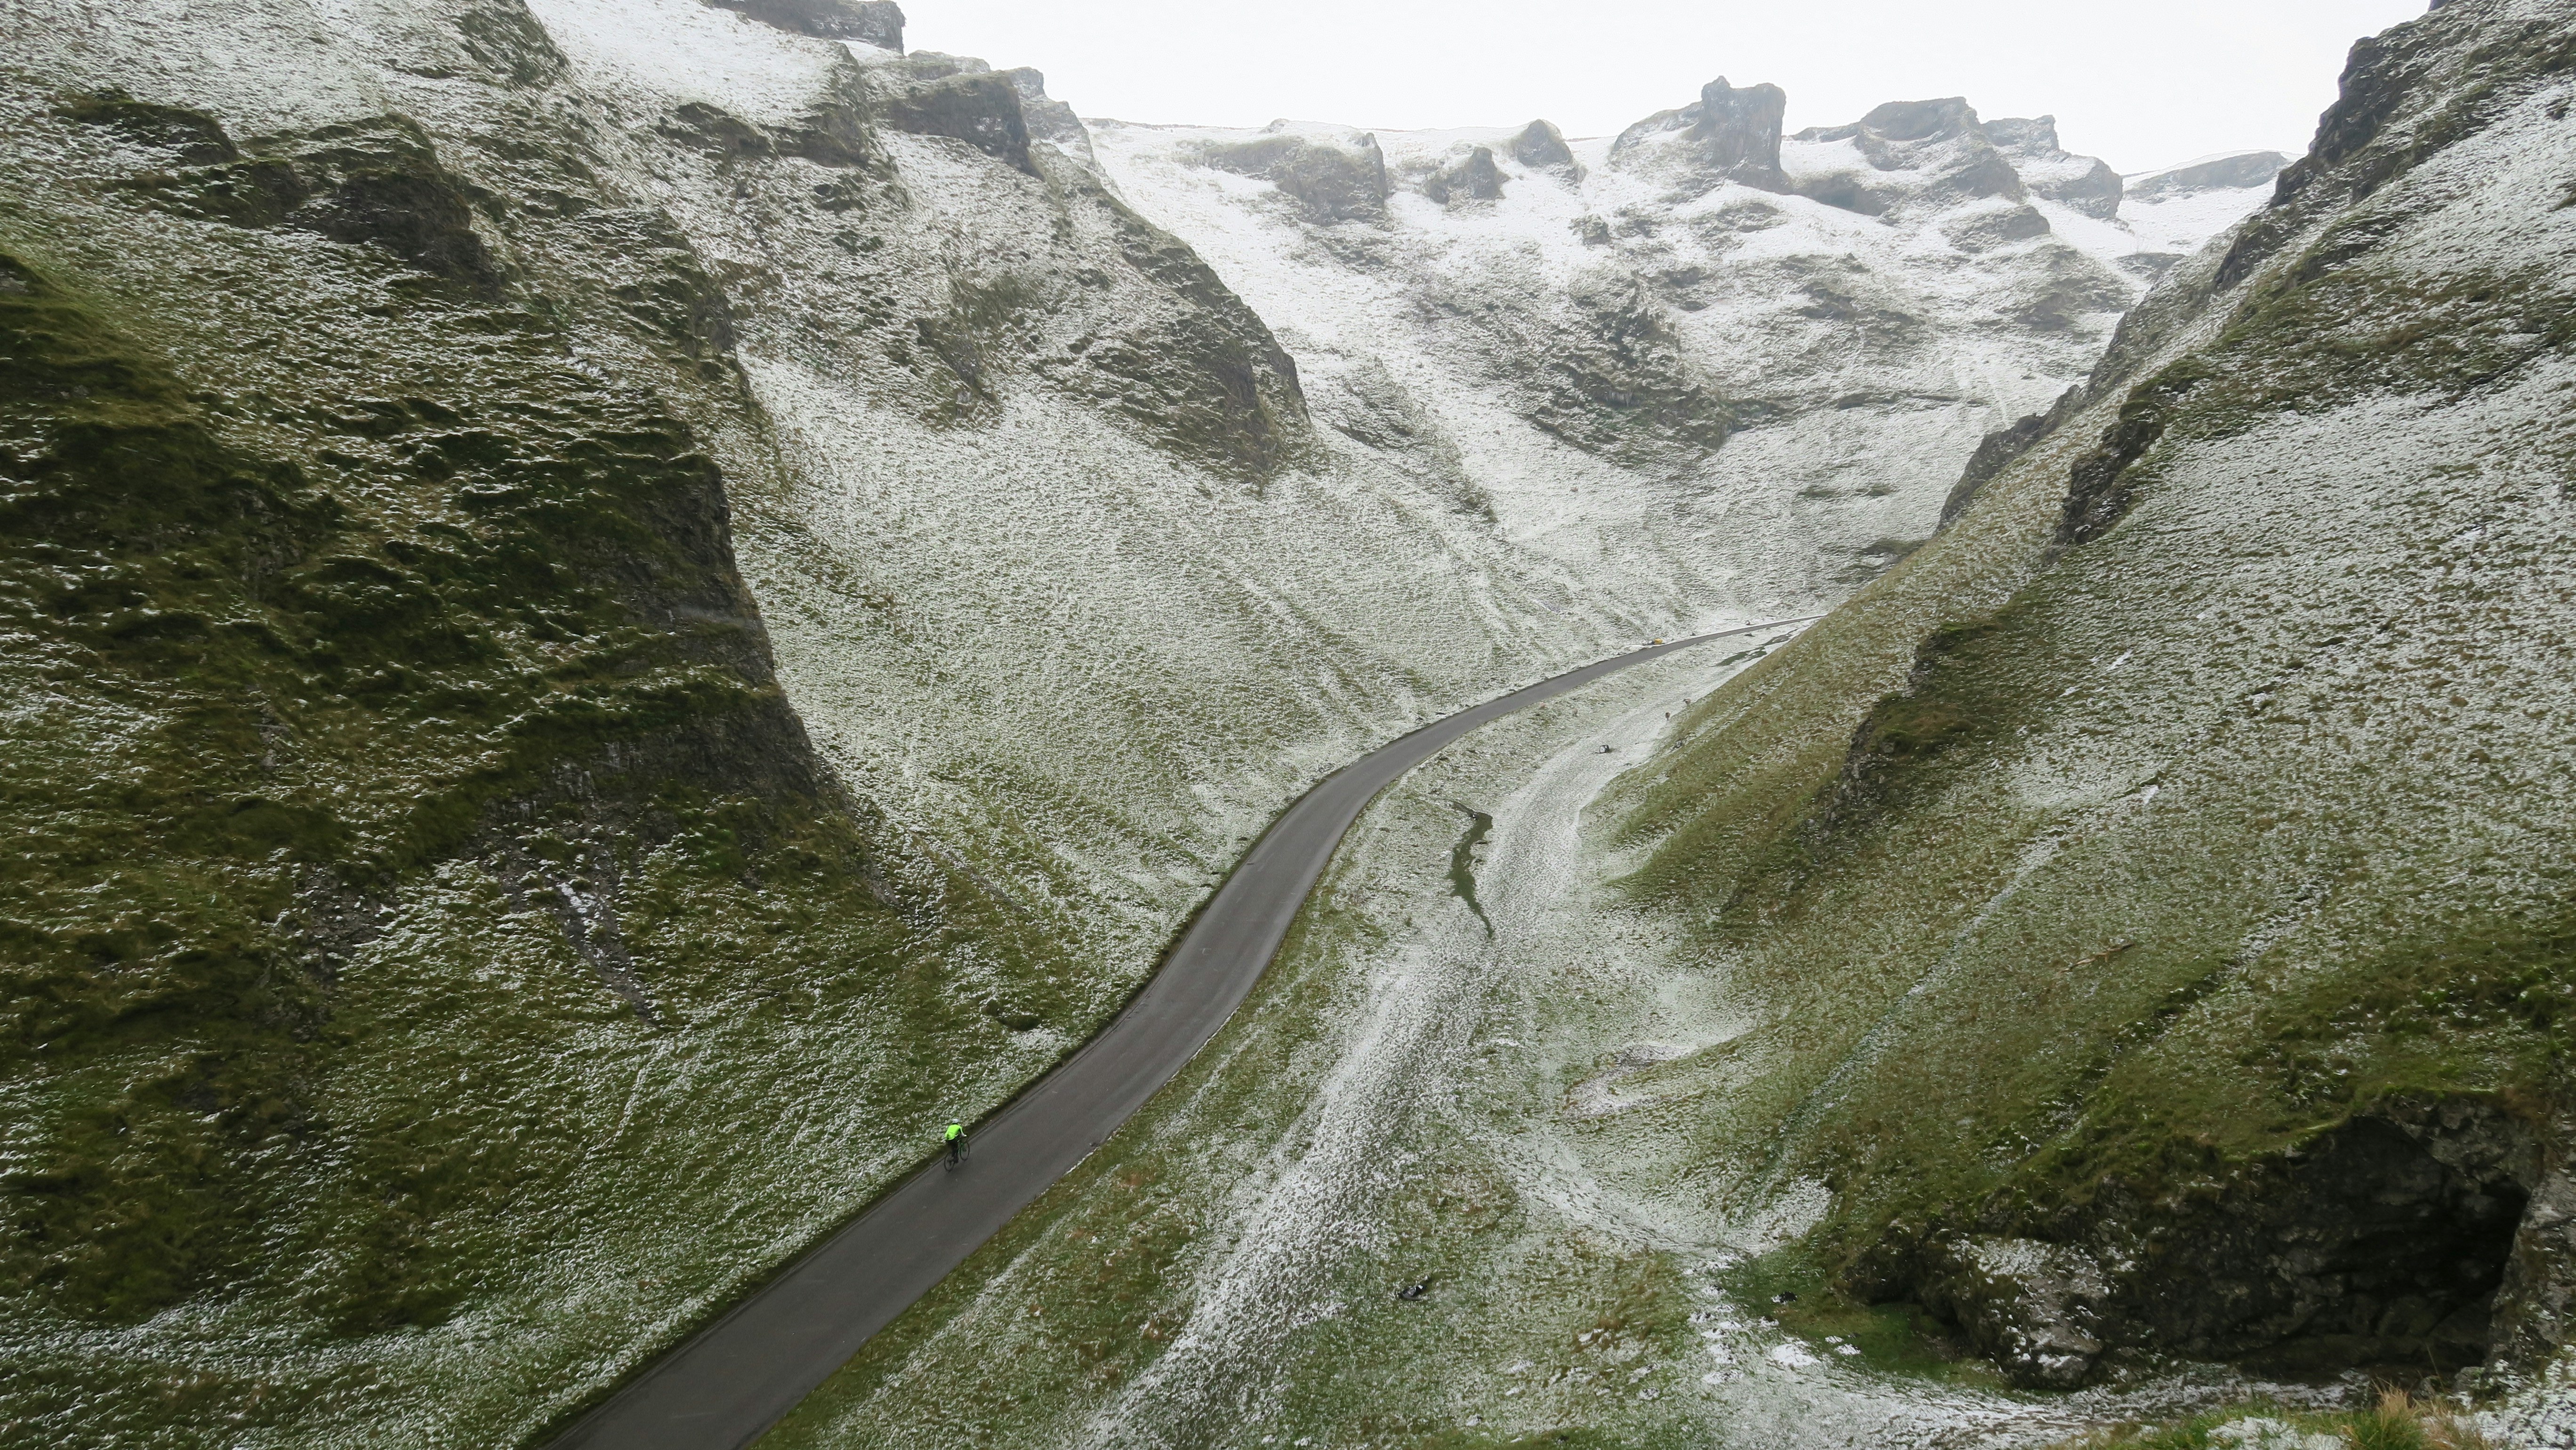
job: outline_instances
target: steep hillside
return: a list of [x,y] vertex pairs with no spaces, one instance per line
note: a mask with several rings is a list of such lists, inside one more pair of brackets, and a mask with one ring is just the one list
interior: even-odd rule
[[577,131],[525,93],[561,65],[525,17],[476,9],[448,29],[448,79],[519,117],[506,154],[476,149],[388,108],[355,38],[283,10],[265,15],[306,84],[270,85],[254,47],[164,72],[165,39],[71,23],[11,28],[0,163],[1,782],[11,846],[0,889],[11,1029],[0,1057],[7,1238],[0,1250],[0,1439],[55,1444],[501,1443],[541,1426],[860,1202],[941,1115],[993,1103],[1050,1057],[981,1010],[1075,970],[1047,940],[851,798],[813,749],[774,677],[770,641],[735,565],[727,494],[756,415],[727,355],[726,308],[667,219],[600,184]]
[[1796,643],[1693,711],[1679,759],[1624,788],[1625,830],[1656,845],[1632,888],[1690,934],[1692,958],[1744,1024],[1717,1047],[1655,1070],[1664,1091],[1696,1102],[1688,1149],[1739,1206],[1819,1186],[1831,1197],[1809,1241],[1853,1295],[1926,1304],[2026,1386],[2098,1382],[2178,1355],[2300,1371],[2374,1366],[2536,1368],[2565,1340],[2567,1116],[2560,1057],[2576,940],[2566,874],[2576,762],[2565,725],[2576,370],[2576,10],[2537,0],[2460,0],[2359,46],[2313,149],[2233,242],[2186,266],[2126,325],[2077,412],[1991,476],[1955,526]]
[[2123,180],[2100,162],[2061,151],[2051,118],[1984,121],[1961,99],[1883,105],[1853,125],[1782,135],[1783,92],[1718,80],[1692,105],[1650,116],[1613,139],[1566,141],[1544,120],[1509,129],[1384,134],[1282,121],[1258,132],[1092,122],[1101,164],[1136,207],[1187,240],[1279,333],[1327,440],[1386,461],[1490,514],[1503,536],[1585,563],[1598,591],[1638,595],[1640,578],[1686,594],[1768,576],[1828,599],[1867,579],[1932,531],[1944,494],[1985,432],[2045,409],[2094,365],[2114,323],[2159,271],[2256,205],[2271,177],[2261,154],[2144,178],[2147,218],[2123,221]]

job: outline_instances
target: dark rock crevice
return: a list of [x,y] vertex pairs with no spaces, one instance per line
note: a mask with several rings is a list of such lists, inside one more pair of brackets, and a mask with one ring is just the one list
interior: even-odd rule
[[1846,1287],[1870,1301],[1914,1300],[1955,1325],[2018,1386],[2065,1390],[2160,1356],[2237,1363],[2263,1373],[2322,1378],[2354,1369],[2409,1374],[2536,1360],[2559,1342],[2557,1278],[2528,1266],[2550,1259],[2537,1240],[2564,1229],[2543,1169],[2545,1133],[2491,1100],[2457,1098],[2381,1103],[2278,1153],[2166,1188],[2108,1179],[2082,1197],[2036,1202],[2000,1195],[1971,1220],[1920,1227],[1899,1223],[1846,1274]]

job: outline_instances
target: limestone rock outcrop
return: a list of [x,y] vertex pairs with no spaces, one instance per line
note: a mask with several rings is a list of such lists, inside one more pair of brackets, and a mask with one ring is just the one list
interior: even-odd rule
[[895,0],[702,0],[709,5],[732,10],[793,33],[820,38],[855,41],[901,54],[906,17]]
[[1458,162],[1426,179],[1422,184],[1423,195],[1444,205],[1454,201],[1499,199],[1503,194],[1504,179],[1496,163],[1494,152],[1486,146],[1475,146]]
[[1584,177],[1584,168],[1576,159],[1558,128],[1552,123],[1542,119],[1533,121],[1510,141],[1509,154],[1526,169],[1555,172],[1569,181],[1579,183]]
[[1610,146],[1607,164],[1649,172],[1703,191],[1721,181],[1731,181],[1765,191],[1786,191],[1790,184],[1781,169],[1780,151],[1787,93],[1768,83],[1737,89],[1722,76],[1704,86],[1699,100],[1689,106],[1659,113],[1629,127]]
[[2123,179],[2101,159],[2069,154],[2060,145],[2053,115],[2033,118],[2007,118],[1983,122],[1988,139],[2010,162],[2030,194],[2052,200],[2100,220],[2117,217],[2124,194]]
[[1973,108],[1961,97],[1881,104],[1853,125],[1802,130],[1795,138],[1801,147],[1795,190],[1830,205],[1875,216],[1895,211],[1912,217],[1974,201],[2022,202],[2029,196],[2019,172],[1991,140]]
[[1281,121],[1253,139],[1206,143],[1192,153],[1196,164],[1266,179],[1295,202],[1304,218],[1318,224],[1383,221],[1389,190],[1386,162],[1376,136],[1367,132],[1293,129]]
[[[2046,118],[1985,124],[1959,99],[1878,107],[1857,124],[1783,137],[1779,88],[1718,80],[1691,105],[1656,113],[1613,138],[1569,142],[1549,123],[1401,134],[1281,121],[1259,132],[1093,122],[1099,164],[1139,208],[1183,234],[1280,329],[1334,439],[1375,449],[1397,379],[1408,402],[1405,449],[1380,455],[1411,470],[1435,455],[1478,477],[1502,526],[1580,536],[1605,519],[1647,557],[1667,546],[1642,540],[1661,489],[1684,488],[1694,508],[1760,509],[1833,540],[1843,578],[1866,578],[1936,527],[1942,500],[1987,431],[2045,409],[2089,371],[2117,315],[2144,291],[2147,276],[2127,259],[2195,226],[2205,236],[2260,199],[2251,193],[2211,194],[2205,216],[2173,215],[2148,242],[2118,219],[2118,180],[2096,161],[2063,153]],[[1566,510],[1533,480],[1577,477],[1600,509]]]
[[2208,191],[2268,186],[2290,162],[2290,158],[2277,151],[2258,150],[2232,153],[2145,175],[2129,185],[2127,194],[2138,202],[2158,203]]

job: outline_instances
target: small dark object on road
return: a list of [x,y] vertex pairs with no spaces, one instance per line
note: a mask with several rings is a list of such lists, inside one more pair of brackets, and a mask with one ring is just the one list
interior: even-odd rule
[[1799,1296],[1793,1292],[1784,1292],[1774,1296],[1773,1302],[1777,1304],[1784,1304],[1797,1302]]
[[1429,1275],[1419,1281],[1396,1291],[1396,1297],[1402,1300],[1414,1300],[1424,1296],[1433,1281]]

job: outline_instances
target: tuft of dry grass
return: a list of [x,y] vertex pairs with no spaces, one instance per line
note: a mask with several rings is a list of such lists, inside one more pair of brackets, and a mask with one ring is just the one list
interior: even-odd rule
[[[2161,1425],[2132,1424],[2105,1429],[2061,1444],[2055,1450],[2232,1450],[2235,1446],[2313,1443],[2313,1437],[2329,1436],[2348,1450],[2499,1450],[2498,1446],[2458,1406],[2439,1400],[2419,1400],[2402,1388],[2387,1388],[2368,1409],[2293,1413],[2272,1405],[2244,1404]],[[2224,1431],[2249,1419],[2271,1420],[2276,1427],[2273,1438],[2247,1441],[2242,1430],[2231,1436]],[[2283,1427],[2291,1433],[2285,1440],[2277,1432]]]

